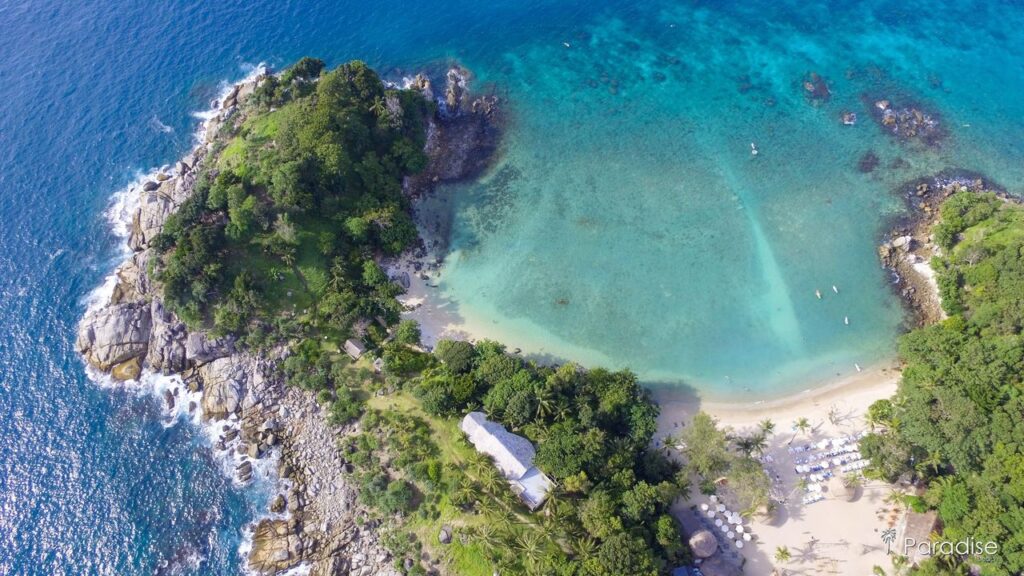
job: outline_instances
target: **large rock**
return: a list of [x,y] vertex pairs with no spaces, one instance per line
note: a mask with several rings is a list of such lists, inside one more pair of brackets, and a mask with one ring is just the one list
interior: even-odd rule
[[302,542],[298,536],[289,530],[289,523],[285,520],[272,520],[264,519],[258,523],[254,531],[252,546],[248,561],[250,569],[262,574],[272,574],[286,570],[296,565],[301,561],[303,548]]
[[133,250],[140,251],[147,247],[154,237],[159,234],[165,221],[176,207],[170,197],[170,192],[173,188],[174,180],[168,180],[161,184],[158,189],[150,192],[143,192],[140,207],[133,217],[132,227],[129,238],[129,245]]
[[225,357],[210,362],[198,368],[198,374],[203,384],[202,406],[205,420],[220,420],[237,411],[245,394],[245,386],[248,375],[245,360],[233,357]]
[[189,332],[185,340],[185,352],[187,362],[199,366],[221,358],[227,357],[234,352],[234,348],[231,342],[226,339],[214,339],[201,332]]
[[186,327],[164,308],[159,300],[154,300],[151,305],[152,326],[147,355],[148,364],[154,370],[168,374],[179,373],[185,370],[187,366],[185,345]]
[[160,232],[167,219],[193,192],[195,183],[195,172],[188,172],[163,181],[156,190],[142,192],[140,206],[134,215],[128,243],[133,250],[138,251],[145,249]]
[[77,350],[84,356],[88,363],[104,371],[109,371],[114,366],[135,358],[143,357],[147,351],[151,329],[151,319],[149,305],[145,303],[123,303],[111,305],[86,315],[79,327],[76,343]]

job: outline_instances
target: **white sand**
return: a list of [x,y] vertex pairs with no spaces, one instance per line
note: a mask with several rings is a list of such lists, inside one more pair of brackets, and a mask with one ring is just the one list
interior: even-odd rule
[[[804,506],[789,447],[850,434],[867,428],[863,418],[869,405],[876,400],[893,396],[900,376],[897,370],[889,368],[875,368],[803,393],[773,401],[748,404],[726,403],[704,403],[694,400],[663,403],[657,440],[668,434],[677,434],[697,410],[704,410],[738,433],[756,431],[760,420],[771,419],[777,427],[769,442],[769,454],[787,500],[771,523],[756,519],[749,522],[756,541],[747,544],[741,552],[746,561],[744,575],[769,575],[777,566],[793,574],[871,574],[874,565],[891,568],[880,533],[888,527],[892,514],[884,500],[892,487],[882,482],[867,480],[858,499],[849,503],[844,493],[825,492],[825,500]],[[674,509],[687,525],[689,506],[705,501],[698,493],[692,501],[678,504]],[[793,423],[800,417],[806,417],[814,428],[805,435],[792,431]],[[774,560],[775,549],[786,546],[793,557],[788,563],[779,564]],[[834,425],[828,415],[833,409],[838,416]],[[825,483],[829,489],[836,485]]]
[[[866,482],[858,499],[849,503],[844,495],[827,492],[825,501],[803,506],[791,455],[787,452],[790,446],[858,432],[866,428],[863,417],[869,405],[876,400],[892,396],[896,390],[900,372],[896,366],[876,366],[781,399],[752,402],[705,402],[698,398],[676,399],[668,392],[660,391],[657,397],[661,410],[656,441],[668,434],[676,434],[698,410],[704,410],[736,432],[755,431],[760,421],[771,418],[777,429],[769,441],[769,450],[787,501],[771,523],[754,520],[748,523],[756,539],[739,551],[745,559],[744,575],[770,575],[777,566],[792,574],[871,574],[874,565],[891,568],[880,533],[889,526],[892,516],[883,500],[890,491],[890,485],[876,481]],[[401,260],[387,267],[392,276],[405,272],[410,275],[410,287],[400,299],[410,310],[404,315],[420,322],[424,345],[433,345],[440,338],[457,338],[471,340],[479,336],[460,314],[456,305],[437,294],[437,271],[423,269],[429,279],[424,279],[413,269],[411,260]],[[807,435],[791,432],[794,421],[806,417],[814,428]],[[694,501],[678,503],[675,509],[682,518],[687,516],[691,506],[704,500],[694,489]],[[787,546],[793,559],[778,566],[773,555],[778,546]],[[834,425],[828,418],[833,408],[839,417]]]

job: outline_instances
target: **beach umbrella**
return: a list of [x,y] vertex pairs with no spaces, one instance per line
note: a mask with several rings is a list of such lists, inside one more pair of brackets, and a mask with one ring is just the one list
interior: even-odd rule
[[706,530],[700,530],[693,535],[689,541],[689,545],[695,556],[702,558],[707,558],[715,554],[718,548],[718,542],[715,536],[710,532]]
[[735,538],[735,534],[734,532],[730,530],[726,534],[727,537],[731,540]]
[[710,518],[714,518],[715,516],[715,512],[711,510],[708,510],[706,513],[707,517]]
[[741,525],[737,524],[736,529],[735,527],[736,532],[740,533],[740,534],[744,533],[745,528]]
[[742,539],[747,542],[751,541],[752,536],[748,533],[743,533],[742,535]]
[[709,508],[708,504],[704,503],[703,502],[700,506],[702,511],[707,511]]
[[723,522],[722,519],[716,519],[715,523],[717,527],[721,528],[723,526]]
[[718,504],[717,509],[718,512],[725,512],[726,510],[726,508],[724,504]]
[[710,495],[709,499],[710,499],[711,502],[716,503],[718,502],[718,498],[717,495]]
[[736,548],[741,549],[743,548],[743,544],[744,545],[742,540],[738,540],[735,542]]

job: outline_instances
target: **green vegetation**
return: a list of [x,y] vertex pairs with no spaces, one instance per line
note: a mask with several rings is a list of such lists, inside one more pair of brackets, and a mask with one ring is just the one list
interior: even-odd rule
[[[622,574],[653,575],[686,561],[688,552],[676,521],[667,513],[670,504],[680,492],[678,469],[661,452],[648,449],[658,411],[630,372],[584,371],[571,363],[557,368],[538,366],[506,353],[502,345],[485,341],[475,346],[465,342],[441,341],[432,355],[418,352],[408,344],[391,343],[385,349],[386,373],[402,382],[403,390],[371,400],[361,423],[362,434],[345,442],[350,462],[355,463],[364,501],[385,516],[399,511],[403,518],[391,530],[415,537],[415,545],[401,541],[399,564],[426,548],[438,552],[454,573],[545,574],[610,576]],[[539,513],[532,513],[521,503],[489,459],[469,447],[457,425],[465,413],[478,409],[537,444],[536,464],[558,484]],[[434,544],[442,524],[456,529],[452,544],[445,546]],[[410,486],[413,498],[397,486]],[[405,329],[410,337],[417,331],[411,325]]]
[[424,117],[430,105],[417,92],[387,89],[374,72],[358,61],[325,73],[323,62],[306,58],[279,76],[265,79],[237,115],[220,130],[214,150],[201,165],[195,192],[171,218],[153,244],[161,255],[154,269],[167,305],[192,327],[210,328],[215,334],[244,334],[246,343],[257,348],[288,340],[341,343],[359,320],[371,322],[369,340],[383,340],[385,327],[398,321],[399,306],[394,298],[400,291],[375,263],[375,256],[399,253],[417,237],[401,187],[403,177],[423,169]]
[[1020,574],[1024,567],[1024,335],[1024,207],[999,200],[993,195],[962,192],[949,198],[941,208],[941,222],[934,227],[935,237],[946,253],[933,260],[948,320],[913,331],[902,338],[899,349],[905,365],[899,391],[891,401],[880,401],[870,408],[869,419],[878,431],[863,440],[862,449],[872,460],[876,473],[891,480],[902,475],[915,476],[928,486],[922,503],[938,511],[944,526],[942,538],[951,542],[968,539],[998,542],[1000,551],[993,559],[946,558],[925,564],[922,574],[960,574],[964,564],[974,565],[984,575]]
[[[658,409],[630,372],[538,366],[506,353],[501,344],[441,341],[432,354],[419,348],[420,332],[414,321],[399,322],[398,286],[389,281],[378,260],[404,251],[417,236],[401,186],[403,178],[425,168],[424,121],[432,106],[416,92],[388,89],[366,65],[356,61],[326,72],[322,62],[307,57],[277,77],[266,78],[218,132],[212,150],[198,168],[196,189],[154,239],[153,273],[162,290],[164,303],[191,327],[238,337],[244,346],[264,350],[280,345],[287,351],[280,366],[288,383],[316,394],[335,426],[359,420],[358,432],[342,436],[339,443],[366,505],[381,520],[383,540],[396,556],[396,569],[422,575],[421,554],[428,552],[457,574],[555,574],[569,576],[653,576],[687,560],[688,550],[668,507],[688,481],[662,452],[649,449]],[[528,512],[490,460],[468,445],[458,427],[458,420],[470,410],[480,410],[537,445],[536,464],[558,484],[539,513]],[[374,376],[368,355],[354,365],[342,350],[344,341],[357,333],[383,361],[384,377]],[[447,546],[436,543],[441,525],[451,525],[456,532]]]
[[696,414],[692,422],[681,434],[681,440],[684,445],[683,452],[687,460],[686,473],[695,476],[700,482],[702,493],[715,493],[721,487],[726,495],[733,500],[744,515],[769,514],[774,505],[770,495],[771,482],[759,461],[753,455],[764,451],[767,445],[767,438],[774,426],[770,421],[763,422],[758,432],[750,436],[735,436],[727,429],[719,429],[714,419],[702,410]]

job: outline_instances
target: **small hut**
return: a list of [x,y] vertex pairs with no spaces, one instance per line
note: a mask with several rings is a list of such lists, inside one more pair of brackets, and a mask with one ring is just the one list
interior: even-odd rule
[[349,339],[345,341],[344,346],[345,351],[353,360],[357,360],[365,353],[367,348],[363,342],[355,339]]
[[715,536],[709,530],[700,530],[693,535],[689,540],[689,545],[695,556],[699,558],[708,558],[714,555],[718,549],[718,542]]

